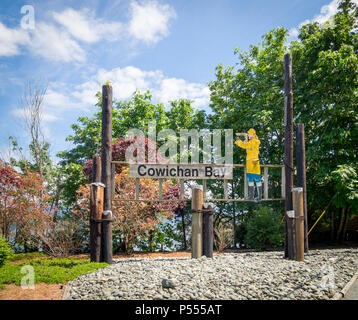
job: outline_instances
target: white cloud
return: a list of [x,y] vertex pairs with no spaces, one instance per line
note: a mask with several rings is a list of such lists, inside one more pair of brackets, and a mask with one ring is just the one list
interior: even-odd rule
[[95,105],[98,101],[98,98],[95,96],[98,91],[100,91],[101,87],[99,85],[96,81],[88,81],[75,87],[76,91],[72,91],[72,96],[82,103],[85,106],[91,106]]
[[37,55],[42,56],[50,60],[67,62],[74,61],[81,62],[85,61],[86,57],[86,53],[79,45],[75,40],[73,40],[67,32],[60,30],[54,26],[46,23],[37,23],[36,28],[31,36],[31,40],[29,43],[29,49],[33,54]]
[[44,98],[44,110],[48,113],[58,112],[60,113],[64,111],[71,111],[74,109],[81,109],[85,110],[86,106],[79,101],[77,101],[71,98],[71,94],[70,94],[66,92],[59,92],[55,90],[57,89],[48,89]]
[[166,4],[160,4],[156,1],[146,1],[141,5],[133,0],[130,4],[131,20],[127,23],[122,23],[117,21],[109,22],[103,20],[95,17],[93,12],[88,9],[76,10],[68,8],[61,12],[52,12],[53,21],[42,21],[36,22],[36,26],[34,30],[28,30],[9,28],[0,22],[0,56],[11,56],[21,54],[20,46],[26,47],[33,55],[40,56],[52,61],[71,62],[86,62],[86,52],[80,45],[78,41],[89,43],[94,43],[103,39],[109,41],[114,41],[132,38],[149,43],[154,43],[158,41],[169,34],[168,24],[170,19],[174,18],[176,14],[173,8]]
[[93,15],[88,9],[84,9],[80,11],[77,11],[71,8],[69,8],[59,13],[53,12],[52,14],[55,20],[60,24],[65,27],[68,32],[75,38],[79,40],[91,43],[97,42],[103,38],[110,41],[118,40],[121,35],[123,28],[122,24],[119,22],[104,22],[99,19],[96,19]]
[[[41,117],[41,119],[45,122],[53,122],[59,119],[58,117],[53,114],[45,112],[42,112]],[[24,110],[25,109],[16,108],[11,111],[12,115],[13,115],[18,118],[24,119],[26,118],[26,114]]]
[[53,25],[47,23],[41,22],[36,23],[36,28],[30,31],[22,29],[8,28],[0,22],[0,56],[11,56],[21,54],[20,45],[28,49],[32,54],[44,57],[50,60],[68,62],[72,61],[83,62],[86,58],[86,54],[76,41],[71,38],[70,34],[63,30],[60,30]]
[[[53,122],[61,119],[67,113],[71,113],[76,110],[87,111],[91,101],[82,100],[81,97],[77,97],[73,94],[66,90],[63,86],[56,83],[51,83],[48,88],[44,97],[43,101],[41,117],[44,122]],[[26,115],[24,109],[20,108],[15,108],[11,112],[15,117],[24,119]],[[83,99],[85,96],[85,92],[83,92]]]
[[181,98],[190,99],[190,100],[195,99],[194,105],[198,107],[203,107],[208,105],[209,101],[210,91],[208,87],[202,84],[198,83],[189,83],[183,79],[172,78],[168,78],[162,80],[160,84],[160,89],[154,92],[158,100],[167,102],[173,100]]
[[[181,98],[189,99],[194,101],[193,105],[197,107],[203,107],[209,104],[210,91],[208,87],[201,83],[190,83],[183,79],[173,78],[166,78],[161,70],[151,71],[145,71],[132,66],[128,66],[124,68],[118,68],[108,71],[100,69],[94,79],[97,79],[96,91],[100,90],[101,84],[108,80],[111,82],[113,89],[113,96],[119,99],[129,99],[136,90],[143,92],[149,90],[157,102],[168,104],[169,101]],[[83,85],[83,89],[88,95],[88,91],[84,88],[89,88],[94,89],[96,81],[93,80]]]
[[291,28],[289,31],[289,35],[287,36],[295,38],[298,36],[299,32],[297,28]]
[[0,56],[11,56],[20,54],[19,46],[28,43],[29,39],[28,35],[26,31],[22,29],[14,29],[8,28],[3,24],[0,21]]
[[[311,19],[307,19],[299,24],[298,28],[291,28],[288,33],[289,38],[293,39],[297,37],[299,32],[298,29],[302,27],[304,25],[310,23],[318,22],[319,24],[323,24],[331,19],[338,11],[338,7],[340,0],[332,0],[330,3],[325,5],[321,7],[320,12],[320,13],[316,15]],[[353,1],[357,6],[358,4],[358,0],[353,0]]]
[[158,83],[162,80],[163,76],[162,71],[145,71],[132,66],[128,66],[124,68],[116,68],[112,70],[108,71],[100,69],[96,77],[99,81],[99,85],[104,82],[108,80],[110,81],[113,87],[114,95],[119,99],[125,99],[130,97],[134,92],[137,89],[141,91],[145,91],[151,89],[158,86]]
[[[340,0],[333,0],[328,4],[321,7],[320,12],[320,13],[316,15],[311,19],[307,19],[302,22],[299,24],[299,28],[306,24],[318,22],[319,24],[323,24],[331,19],[338,11],[338,6],[340,2]],[[291,28],[289,31],[289,37],[293,37],[293,38],[297,37],[299,32],[297,28]],[[358,4],[358,0],[353,0],[353,1],[357,6]]]
[[131,1],[131,19],[128,26],[129,34],[136,38],[136,39],[141,40],[147,43],[155,43],[165,37],[169,35],[169,30],[168,25],[170,20],[176,17],[176,13],[174,9],[167,4],[160,5],[157,1],[146,1],[141,5],[135,1]]
[[[320,14],[314,16],[314,18],[310,20],[306,20],[300,24],[300,26],[312,22],[317,22],[321,24],[322,24],[329,20],[337,13],[340,0],[334,0],[329,3],[329,4],[322,6],[320,10]],[[354,3],[358,4],[358,0],[353,0]]]
[[[75,86],[75,91],[66,90],[66,85],[59,83],[50,83],[43,102],[43,121],[48,122],[55,121],[64,118],[75,111],[83,111],[87,112],[92,106],[98,102],[96,93],[101,90],[102,84],[108,80],[110,81],[113,88],[113,97],[120,100],[129,99],[137,89],[142,92],[149,90],[153,96],[153,102],[168,105],[170,101],[182,98],[193,100],[193,106],[199,108],[207,106],[209,103],[210,92],[208,87],[201,83],[195,83],[189,82],[183,79],[173,78],[166,78],[161,70],[149,71],[142,70],[133,66],[128,66],[124,68],[117,68],[110,70],[100,69],[87,81]],[[12,113],[19,118],[23,116],[21,109],[15,109]]]

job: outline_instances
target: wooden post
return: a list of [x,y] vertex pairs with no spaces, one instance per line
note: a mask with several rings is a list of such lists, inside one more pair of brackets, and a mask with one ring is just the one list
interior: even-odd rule
[[303,197],[303,188],[296,188],[292,189],[292,195],[293,205],[295,213],[295,243],[296,253],[295,257],[296,261],[303,261],[304,259],[304,220]]
[[158,179],[159,187],[159,200],[162,200],[162,189],[163,179]]
[[210,203],[207,208],[204,209],[209,210],[203,213],[203,253],[206,257],[211,258],[213,257],[213,242],[214,238],[213,219],[214,208]]
[[93,156],[92,173],[92,182],[101,182],[101,158],[99,155],[95,155]]
[[225,179],[224,182],[224,199],[227,200],[228,200],[228,180]]
[[285,167],[282,167],[281,170],[281,196],[284,200],[285,196]]
[[194,186],[192,190],[192,247],[192,251],[191,258],[200,258],[202,255],[202,213],[197,211],[202,210],[203,204],[203,191],[201,186]]
[[112,163],[111,166],[111,179],[112,193],[111,198],[112,196],[112,201],[115,197],[115,186],[116,188],[115,181],[115,163]]
[[134,199],[139,200],[139,178],[136,178],[135,181],[135,190],[136,198]]
[[[291,56],[288,52],[284,57],[284,80],[285,102],[284,110],[285,140],[284,146],[285,154],[285,213],[292,210],[292,196],[291,191],[293,187],[293,102],[292,79],[292,60]],[[295,255],[294,253],[295,249],[294,242],[294,220],[285,218],[285,256],[293,260]],[[284,217],[287,217],[286,213]]]
[[268,199],[268,167],[264,167],[264,199]]
[[304,221],[304,250],[307,254],[309,248],[308,247],[308,237],[307,232],[308,234],[307,202],[306,179],[306,175],[305,152],[305,139],[304,124],[298,124],[296,130],[296,153],[297,175],[297,186],[303,188],[303,199]]
[[180,188],[180,200],[183,200],[184,198],[184,180],[180,179],[179,178]]
[[246,165],[245,163],[244,172],[244,199],[247,199],[248,197],[248,183],[246,171]]
[[112,204],[111,170],[112,152],[112,87],[109,85],[103,85],[102,88],[102,157],[102,171],[101,182],[105,185],[104,196],[104,204],[103,208],[104,210],[102,226],[102,261],[111,264],[112,262],[112,215],[107,213],[111,212]]
[[96,220],[102,219],[103,205],[103,200],[104,192],[103,185],[99,186],[98,184],[101,180],[101,159],[99,155],[93,155],[92,176],[92,181],[90,193],[90,256],[91,262],[100,262],[101,252],[101,230],[102,226],[101,222],[96,222]]
[[203,179],[203,203],[206,199],[207,188],[206,179]]

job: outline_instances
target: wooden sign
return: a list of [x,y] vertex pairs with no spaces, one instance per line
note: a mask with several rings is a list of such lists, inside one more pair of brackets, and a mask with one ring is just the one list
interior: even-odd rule
[[159,178],[170,179],[174,178],[181,179],[193,180],[198,179],[232,179],[233,175],[233,165],[219,164],[151,164],[146,163],[142,164],[130,164],[129,169],[129,174],[131,178],[153,178],[157,179]]

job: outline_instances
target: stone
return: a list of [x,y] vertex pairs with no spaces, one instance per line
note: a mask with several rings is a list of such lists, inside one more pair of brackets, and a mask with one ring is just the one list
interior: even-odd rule
[[162,279],[162,287],[165,288],[174,288],[176,287],[176,283],[175,279]]
[[77,300],[125,299],[130,300],[141,299],[145,300],[170,299],[184,300],[189,299],[234,299],[245,300],[249,299],[280,300],[284,299],[301,300],[307,300],[330,299],[334,292],[330,290],[322,290],[321,285],[322,278],[321,269],[329,262],[335,269],[335,284],[339,290],[346,285],[353,275],[357,266],[357,260],[352,260],[358,253],[358,249],[351,249],[349,253],[341,249],[333,250],[310,250],[309,254],[305,255],[304,264],[282,258],[282,254],[277,252],[253,252],[249,254],[228,253],[215,255],[213,259],[167,258],[156,259],[136,258],[115,260],[112,265],[77,278],[68,283],[69,295],[68,299]]

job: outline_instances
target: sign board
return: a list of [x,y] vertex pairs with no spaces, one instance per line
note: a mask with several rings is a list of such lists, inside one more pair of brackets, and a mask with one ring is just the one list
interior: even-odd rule
[[132,178],[153,178],[157,179],[159,178],[170,179],[174,178],[179,179],[193,180],[198,179],[233,179],[233,165],[221,164],[151,164],[147,163],[139,164],[129,164],[129,176]]

